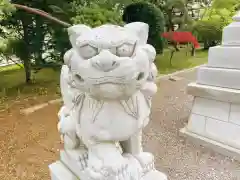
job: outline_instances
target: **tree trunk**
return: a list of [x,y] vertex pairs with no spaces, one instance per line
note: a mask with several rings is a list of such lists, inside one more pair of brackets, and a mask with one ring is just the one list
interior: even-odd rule
[[180,51],[178,47],[178,43],[174,41],[173,42],[173,47],[174,47],[176,51]]
[[35,23],[36,21],[35,29],[34,27],[36,33],[35,38],[39,40],[37,41],[35,41],[34,45],[35,59],[37,67],[39,67],[39,68],[46,63],[45,62],[45,61],[42,56],[43,52],[44,41],[45,35],[45,29],[44,29],[42,17],[38,16],[35,17]]
[[28,35],[29,31],[28,33],[28,25],[27,20],[23,18],[21,21],[22,21],[23,33],[23,39],[25,44],[24,55],[23,53],[21,59],[22,59],[24,63],[25,75],[25,81],[26,83],[30,83],[31,81],[31,65],[30,54],[29,49],[30,43]]
[[25,76],[25,81],[26,83],[30,83],[31,81],[31,68],[29,59],[25,59],[27,60],[23,60],[24,64]]
[[195,56],[195,49],[194,45],[192,45],[191,52],[191,56]]
[[209,45],[207,41],[204,41],[204,50],[208,50],[209,49]]

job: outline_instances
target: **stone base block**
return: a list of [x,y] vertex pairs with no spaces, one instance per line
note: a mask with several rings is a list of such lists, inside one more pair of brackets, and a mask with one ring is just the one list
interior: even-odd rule
[[215,68],[208,67],[204,66],[206,67],[200,67],[198,70],[197,83],[200,84],[212,86],[222,87],[226,88],[235,89],[240,89],[239,76],[240,78],[240,70],[234,69]]
[[226,68],[235,69],[240,69],[240,64],[239,57],[240,47],[236,46],[237,47],[219,46],[214,46],[216,47],[212,47],[209,49],[209,53],[207,66],[210,67]]
[[[61,161],[57,161],[49,166],[51,178],[51,180],[80,180],[80,178],[79,178],[64,165]],[[140,176],[138,180],[167,180],[167,176],[163,173],[159,171],[155,170],[149,172],[141,178]],[[88,177],[84,176],[82,177],[81,175],[81,179],[85,179],[85,180],[89,179]]]
[[226,102],[208,99],[203,98],[199,97],[195,97],[194,100],[192,109],[192,113],[189,120],[191,123],[191,119],[193,121],[198,121],[194,119],[205,118],[203,119],[209,118],[216,119],[218,120],[227,122],[229,117],[230,109],[230,103]]
[[208,138],[194,133],[189,131],[186,127],[180,130],[180,135],[181,135],[188,139],[196,145],[207,147],[211,149],[216,152],[234,159],[240,161],[240,150],[236,148],[229,146],[223,143],[218,142]]
[[49,166],[51,178],[51,180],[78,180],[80,179],[76,177],[64,164],[59,161],[58,161],[54,163]]
[[[183,133],[200,140],[209,143],[213,143],[214,147],[218,146],[224,149],[225,147],[227,151],[240,152],[240,121],[239,116],[240,118],[240,104],[235,104],[227,102],[213,100],[197,97],[195,97],[191,114],[189,118],[188,124],[182,132]],[[239,152],[239,156],[240,158],[240,153]]]
[[227,26],[223,29],[222,40],[222,45],[235,46],[239,46],[240,44],[239,32],[240,30],[240,22],[233,22]]
[[240,90],[218,87],[213,86],[205,85],[198,84],[194,82],[195,83],[190,83],[187,88],[187,93],[196,97],[199,97],[207,99],[211,99],[225,102],[234,103],[240,103]]

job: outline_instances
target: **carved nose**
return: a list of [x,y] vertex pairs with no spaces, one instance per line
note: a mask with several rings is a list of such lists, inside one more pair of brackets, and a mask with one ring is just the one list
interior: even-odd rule
[[94,60],[92,64],[93,66],[94,67],[99,70],[101,71],[108,72],[112,70],[113,70],[119,66],[119,63],[115,60],[114,60],[111,58],[106,58],[102,59]]

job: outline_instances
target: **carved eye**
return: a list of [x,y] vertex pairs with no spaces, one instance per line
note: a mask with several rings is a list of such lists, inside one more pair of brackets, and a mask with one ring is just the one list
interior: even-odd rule
[[79,51],[81,55],[84,59],[88,59],[93,57],[97,55],[98,53],[98,49],[89,45],[86,45],[81,47],[80,46]]
[[135,49],[135,45],[124,43],[126,44],[120,45],[122,46],[117,47],[116,55],[120,57],[131,57],[133,54]]

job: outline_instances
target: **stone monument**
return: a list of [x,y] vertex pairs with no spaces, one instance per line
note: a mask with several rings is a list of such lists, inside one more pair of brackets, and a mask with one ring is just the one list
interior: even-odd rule
[[235,16],[233,18],[234,22],[224,28],[223,32],[222,45],[210,48],[209,53],[208,62],[207,66],[203,66],[198,69],[197,82],[188,84],[188,93],[195,96],[188,124],[181,132],[189,137],[193,138],[197,142],[204,145],[207,145],[224,154],[240,160],[240,80],[240,12]]
[[167,180],[167,176],[158,171],[154,167],[154,157],[151,153],[143,152],[141,141],[142,141],[142,130],[148,124],[151,106],[151,98],[157,92],[157,87],[154,81],[157,74],[157,70],[154,64],[156,53],[155,49],[147,43],[149,26],[147,24],[138,22],[128,24],[123,27],[108,24],[93,28],[83,25],[75,25],[69,28],[68,31],[72,47],[64,56],[65,63],[62,67],[60,83],[64,105],[59,112],[59,118],[58,129],[61,135],[61,138],[64,143],[64,148],[60,153],[60,160],[50,165],[50,172],[52,180],[134,180]]

